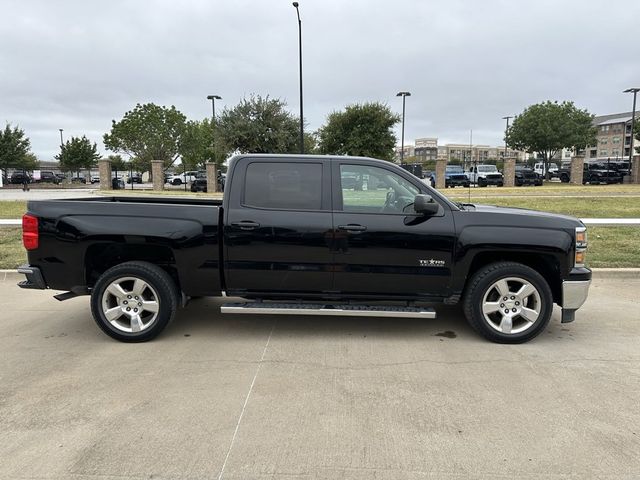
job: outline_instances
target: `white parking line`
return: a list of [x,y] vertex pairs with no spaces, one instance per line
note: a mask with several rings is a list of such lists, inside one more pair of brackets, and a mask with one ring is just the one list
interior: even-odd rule
[[275,326],[275,320],[265,345],[254,376],[247,394],[232,437],[229,448],[219,474],[218,480],[222,479],[226,466],[228,460],[231,452],[246,408],[259,372],[264,360],[266,352],[270,342]]

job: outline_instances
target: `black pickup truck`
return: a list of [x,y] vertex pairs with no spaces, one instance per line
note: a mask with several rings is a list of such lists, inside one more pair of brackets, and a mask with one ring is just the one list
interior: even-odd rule
[[538,335],[549,322],[554,302],[562,308],[562,322],[570,322],[586,299],[592,272],[583,265],[587,243],[585,226],[575,218],[519,209],[454,203],[397,165],[370,158],[279,155],[240,155],[231,160],[223,200],[121,196],[29,202],[23,221],[23,240],[30,262],[19,270],[27,276],[19,287],[66,291],[56,296],[59,301],[79,295],[91,295],[91,312],[100,329],[115,339],[131,342],[150,340],[162,331],[180,307],[193,297],[225,295],[245,299],[221,306],[222,313],[249,313],[315,315],[344,315],[434,318],[435,314],[429,303],[461,304],[471,326],[491,341],[519,344]]

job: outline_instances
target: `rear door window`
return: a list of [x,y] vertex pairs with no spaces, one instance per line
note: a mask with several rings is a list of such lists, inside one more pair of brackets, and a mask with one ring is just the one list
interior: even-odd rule
[[258,162],[254,162],[247,166],[245,181],[243,205],[249,207],[272,209],[311,210],[320,210],[322,203],[322,163]]

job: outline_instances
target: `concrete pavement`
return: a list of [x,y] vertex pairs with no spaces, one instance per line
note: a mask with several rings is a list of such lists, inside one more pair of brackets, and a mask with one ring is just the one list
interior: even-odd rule
[[194,300],[155,342],[130,345],[118,343],[103,335],[92,322],[86,297],[57,303],[48,292],[18,290],[13,274],[0,282],[0,478],[81,479],[385,479],[460,478],[638,478],[640,474],[640,313],[640,278],[597,278],[588,301],[573,324],[560,325],[558,310],[546,332],[529,344],[514,346],[497,345],[482,340],[467,326],[458,307],[438,307],[438,320],[240,316],[220,316],[218,299]]

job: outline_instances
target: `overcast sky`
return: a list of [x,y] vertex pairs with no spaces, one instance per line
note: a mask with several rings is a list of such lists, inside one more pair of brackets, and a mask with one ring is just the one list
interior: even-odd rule
[[[353,102],[382,101],[401,113],[401,100],[394,95],[402,89],[412,92],[407,101],[405,144],[423,136],[438,136],[440,144],[469,141],[469,129],[473,129],[473,143],[503,144],[504,116],[516,114],[529,104],[546,100],[570,100],[597,115],[631,110],[631,95],[621,93],[624,88],[640,85],[640,0],[299,0],[303,29],[305,118],[310,131],[322,126],[328,113]],[[0,21],[0,121],[20,125],[26,132],[39,159],[50,160],[58,151],[60,127],[66,137],[86,135],[98,143],[101,153],[107,153],[100,141],[114,119],[119,119],[139,101],[173,105],[194,120],[211,114],[207,93],[224,97],[215,108],[235,105],[243,96],[255,93],[285,99],[291,112],[298,112],[297,16],[289,0],[75,1],[3,0]]]

